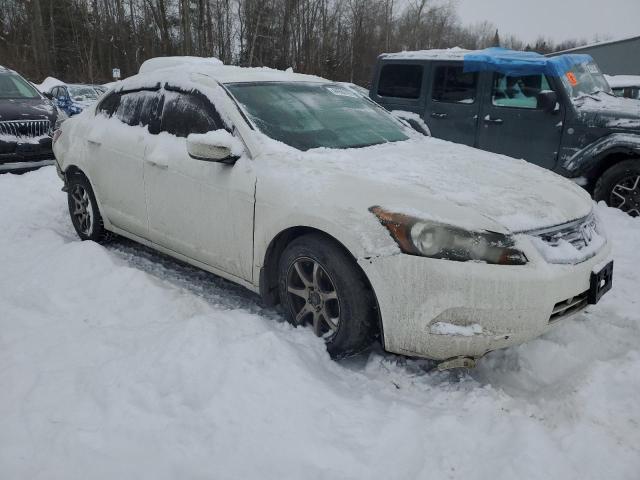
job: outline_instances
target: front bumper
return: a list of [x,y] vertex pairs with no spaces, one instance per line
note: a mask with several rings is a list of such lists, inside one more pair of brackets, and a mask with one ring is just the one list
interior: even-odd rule
[[0,141],[0,172],[23,170],[37,168],[46,165],[50,165],[54,163],[55,159],[52,149],[52,145],[51,138],[45,138],[36,142],[29,140],[24,142],[19,139],[12,141]]
[[525,250],[529,263],[523,266],[507,266],[468,262],[459,262],[412,256],[402,254],[359,260],[360,264],[371,283],[377,297],[381,317],[385,349],[391,352],[440,360],[461,356],[479,357],[490,351],[521,343],[539,336],[561,320],[582,309],[587,302],[577,303],[589,290],[592,271],[605,265],[610,256],[610,246],[608,242],[596,255],[581,263],[573,265],[548,264],[534,248]]

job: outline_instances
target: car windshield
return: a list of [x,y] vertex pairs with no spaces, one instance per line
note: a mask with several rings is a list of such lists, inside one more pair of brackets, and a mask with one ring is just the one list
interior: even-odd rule
[[40,98],[40,96],[36,89],[18,75],[11,73],[7,74],[3,72],[0,76],[0,99],[19,99],[28,98],[26,99]]
[[403,141],[408,138],[400,124],[382,108],[342,85],[329,83],[283,82],[266,82],[262,83],[230,84],[227,87],[246,111],[254,123],[263,133],[276,140],[303,151],[320,147],[341,149],[364,147],[389,142]]
[[590,62],[575,65],[561,78],[570,95],[574,99],[587,95],[592,95],[601,92],[612,94],[611,88],[603,75],[595,63]]
[[77,101],[96,100],[98,97],[98,95],[94,88],[89,86],[68,86],[69,95],[73,99]]

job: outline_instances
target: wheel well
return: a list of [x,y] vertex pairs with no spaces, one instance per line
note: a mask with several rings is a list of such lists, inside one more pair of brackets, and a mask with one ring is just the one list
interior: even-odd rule
[[608,169],[621,162],[627,160],[636,159],[640,159],[640,153],[630,150],[624,151],[613,152],[605,155],[588,174],[587,176],[589,180],[588,191],[593,194],[597,181]]
[[270,243],[267,249],[262,267],[260,273],[260,293],[265,303],[271,307],[280,303],[278,284],[278,268],[282,254],[287,246],[294,240],[304,235],[313,233],[321,235],[341,248],[352,258],[354,263],[361,274],[367,288],[371,293],[374,303],[375,314],[377,317],[377,328],[380,335],[382,334],[382,326],[378,304],[377,297],[371,283],[353,255],[342,243],[332,236],[316,228],[303,226],[291,227],[279,233]]

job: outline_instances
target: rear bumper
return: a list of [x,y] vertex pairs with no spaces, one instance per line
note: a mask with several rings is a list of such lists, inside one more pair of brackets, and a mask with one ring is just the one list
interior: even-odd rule
[[592,271],[604,266],[610,257],[610,247],[608,243],[594,257],[575,265],[556,265],[547,263],[533,251],[526,252],[530,262],[523,266],[505,266],[432,259],[401,254],[364,260],[359,262],[370,281],[377,296],[381,316],[385,349],[396,353],[442,360],[460,356],[480,357],[489,351],[525,342],[542,334],[556,324],[585,307]]

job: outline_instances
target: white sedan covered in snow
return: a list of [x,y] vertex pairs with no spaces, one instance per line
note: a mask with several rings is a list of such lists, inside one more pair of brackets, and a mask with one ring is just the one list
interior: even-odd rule
[[324,337],[330,354],[340,356],[361,351],[379,334],[386,351],[460,363],[460,357],[473,357],[536,337],[564,318],[597,301],[611,286],[610,248],[592,209],[593,204],[585,190],[554,174],[521,161],[418,135],[377,105],[342,85],[315,77],[274,70],[188,64],[149,70],[118,83],[100,102],[64,124],[53,138],[59,173],[65,183],[72,221],[81,239],[104,241],[114,232],[260,292],[268,303],[280,303],[294,325],[311,325],[316,334]]

